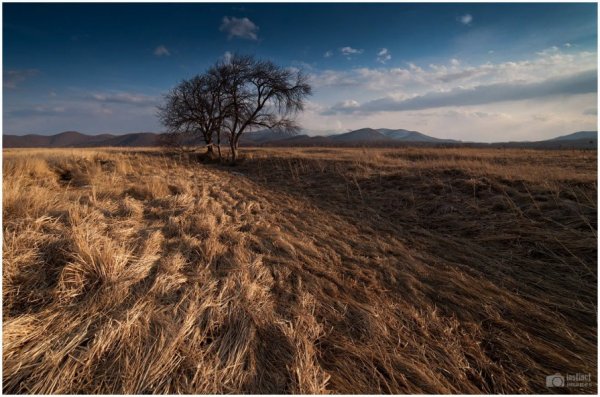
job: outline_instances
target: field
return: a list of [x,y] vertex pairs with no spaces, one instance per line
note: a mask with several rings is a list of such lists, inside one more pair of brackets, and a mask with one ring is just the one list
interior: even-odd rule
[[[243,149],[244,160],[237,167],[200,163],[189,157],[165,154],[157,150],[59,149],[4,150],[3,157],[3,392],[10,393],[597,393],[597,158],[596,151],[558,151],[406,148],[400,149],[272,149]],[[591,387],[546,388],[546,375],[591,374]]]

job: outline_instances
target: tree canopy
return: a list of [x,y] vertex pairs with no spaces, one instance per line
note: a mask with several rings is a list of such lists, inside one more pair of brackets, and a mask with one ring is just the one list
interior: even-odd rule
[[182,136],[202,137],[208,148],[208,152],[212,153],[213,140],[216,136],[219,152],[222,135],[228,139],[232,162],[236,161],[240,138],[243,133],[259,129],[271,129],[281,131],[295,131],[299,129],[295,116],[304,109],[304,101],[312,92],[307,75],[296,69],[283,68],[270,61],[258,60],[251,56],[234,55],[231,57],[217,62],[204,73],[183,81],[169,92],[165,97],[165,104],[159,108],[159,118],[170,134]]

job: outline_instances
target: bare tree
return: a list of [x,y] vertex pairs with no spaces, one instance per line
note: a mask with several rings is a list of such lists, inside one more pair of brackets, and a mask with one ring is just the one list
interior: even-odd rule
[[299,128],[295,122],[294,117],[298,112],[303,110],[306,97],[310,95],[312,91],[307,78],[301,71],[282,68],[269,61],[261,61],[249,56],[233,55],[230,59],[221,61],[209,70],[210,80],[220,82],[220,125],[229,138],[232,164],[237,161],[237,152],[239,145],[239,141],[243,133],[261,128],[272,129],[282,131],[293,131]]
[[203,139],[207,147],[207,155],[213,155],[213,135],[220,130],[220,122],[222,118],[219,113],[220,109],[220,93],[218,89],[220,82],[210,79],[208,75],[200,75],[188,80],[184,80],[165,96],[165,104],[159,108],[158,115],[160,120],[167,128],[165,142],[178,145],[187,144],[199,138]]
[[159,108],[159,118],[171,134],[177,137],[200,136],[205,140],[208,155],[213,155],[213,139],[216,135],[219,158],[221,158],[220,146],[222,133],[228,138],[231,152],[231,162],[236,163],[240,138],[243,133],[261,128],[285,131],[293,131],[299,129],[293,117],[304,108],[304,101],[312,92],[306,75],[297,70],[282,68],[269,61],[261,61],[249,56],[235,55],[226,60],[219,61],[204,74],[182,82],[165,96],[165,105]]

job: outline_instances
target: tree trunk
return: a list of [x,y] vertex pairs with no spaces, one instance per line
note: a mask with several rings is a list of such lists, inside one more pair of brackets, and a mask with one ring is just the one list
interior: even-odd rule
[[229,142],[230,144],[231,156],[231,165],[235,165],[238,157],[237,155],[238,147],[238,143],[240,135],[232,135],[234,136],[230,136]]
[[239,144],[239,139],[241,135],[240,133],[239,135],[235,136],[231,142],[232,160],[232,164],[235,164],[237,160],[237,155]]
[[220,131],[217,135],[217,146],[219,162],[221,163],[222,161],[222,157],[221,148],[220,143],[221,145],[220,138]]
[[233,142],[230,146],[231,152],[231,164],[234,165],[236,164],[237,158],[237,148]]

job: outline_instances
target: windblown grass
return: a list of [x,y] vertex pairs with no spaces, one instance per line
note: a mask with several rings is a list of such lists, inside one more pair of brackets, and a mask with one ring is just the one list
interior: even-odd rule
[[546,389],[545,376],[557,373],[591,373],[596,383],[597,341],[597,181],[595,152],[451,149],[253,149],[239,167],[205,165],[153,151],[83,150],[8,150],[4,152],[3,187],[3,392],[8,393],[535,393],[561,392],[596,393],[598,388]]

